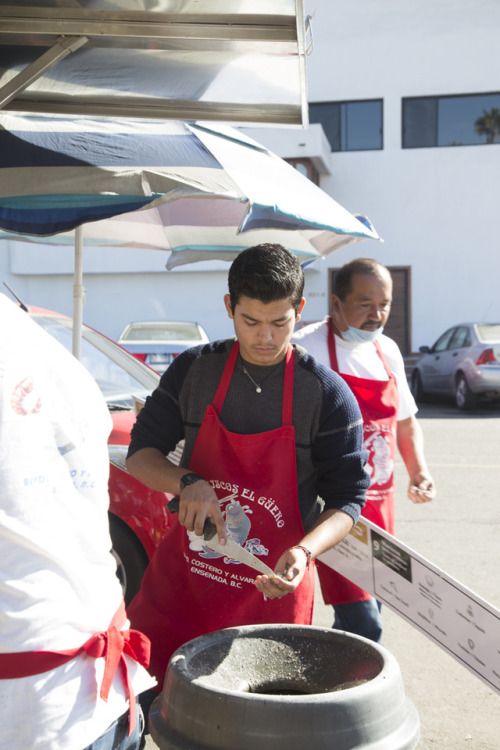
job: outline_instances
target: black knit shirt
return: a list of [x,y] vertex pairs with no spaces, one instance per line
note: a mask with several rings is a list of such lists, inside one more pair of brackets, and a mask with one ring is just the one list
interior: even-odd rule
[[[300,512],[305,531],[309,529],[324,509],[342,509],[356,522],[365,501],[365,493],[370,480],[364,469],[367,455],[363,448],[362,418],[356,400],[342,378],[316,361],[302,347],[294,346],[295,362],[293,400],[293,422],[295,429],[297,476]],[[163,375],[157,388],[147,400],[132,431],[128,456],[146,447],[154,447],[166,455],[182,440],[186,441],[180,465],[188,466],[207,405],[212,402],[234,341],[230,339],[189,349],[178,356]],[[261,386],[261,393],[256,393],[256,386],[244,372],[242,360],[239,356],[219,418],[227,429],[233,433],[250,434],[272,430],[281,426],[284,369],[285,361],[269,367],[244,364],[252,379]]]

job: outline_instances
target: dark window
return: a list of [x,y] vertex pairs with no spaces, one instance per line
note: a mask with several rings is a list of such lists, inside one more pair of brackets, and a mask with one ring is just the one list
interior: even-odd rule
[[403,148],[439,147],[446,146],[475,145],[500,143],[500,93],[472,95],[404,98],[402,116],[403,124]]
[[465,327],[458,327],[455,331],[451,340],[449,347],[451,349],[457,349],[470,346],[470,339],[469,330]]
[[382,100],[371,100],[369,101],[331,102],[309,104],[309,119],[311,123],[321,123],[333,151],[378,150],[383,149],[382,130]]
[[452,337],[456,329],[452,328],[445,332],[437,341],[432,348],[432,352],[441,352],[446,350],[449,346]]

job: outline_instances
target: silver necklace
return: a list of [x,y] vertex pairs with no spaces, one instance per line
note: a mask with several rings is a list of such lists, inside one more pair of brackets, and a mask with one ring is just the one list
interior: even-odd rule
[[256,390],[256,393],[260,394],[262,391],[261,385],[254,380],[246,368],[244,364],[243,365],[243,371],[254,385]]

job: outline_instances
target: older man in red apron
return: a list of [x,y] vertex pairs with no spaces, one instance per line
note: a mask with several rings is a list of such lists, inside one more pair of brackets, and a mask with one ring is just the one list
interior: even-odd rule
[[[236,338],[188,350],[175,360],[144,407],[133,430],[127,468],[147,485],[181,495],[178,519],[157,550],[128,613],[135,628],[141,625],[152,642],[151,669],[161,684],[170,656],[179,646],[194,637],[225,627],[266,622],[311,624],[314,588],[314,558],[341,540],[358,518],[368,480],[364,467],[366,457],[362,447],[362,418],[355,400],[341,378],[288,344],[303,307],[303,272],[294,256],[280,246],[264,245],[244,251],[231,266],[225,306],[235,328]],[[207,517],[216,524],[220,541],[230,538],[258,556],[262,556],[277,576],[255,575],[249,567],[207,547],[201,535]],[[179,438],[186,439],[181,468],[173,465],[165,456]]]
[[[293,340],[341,375],[355,396],[363,416],[364,428],[364,446],[368,453],[368,465],[371,481],[362,515],[393,535],[395,518],[393,471],[397,445],[401,453],[410,477],[408,496],[415,503],[425,502],[434,498],[435,490],[424,458],[422,433],[414,415],[417,410],[406,380],[403,360],[395,342],[381,334],[390,312],[392,297],[392,282],[389,272],[381,264],[369,259],[357,259],[345,265],[336,275],[331,318],[304,328],[295,335]],[[382,627],[379,604],[370,595],[330,568],[320,563],[318,570],[324,601],[334,605],[335,615],[334,627],[356,633],[377,641],[381,640]]]

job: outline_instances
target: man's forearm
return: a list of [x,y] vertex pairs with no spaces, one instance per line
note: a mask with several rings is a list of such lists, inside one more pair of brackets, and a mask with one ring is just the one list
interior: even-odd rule
[[422,431],[417,421],[413,416],[397,423],[397,439],[398,449],[405,464],[407,470],[410,477],[420,472],[428,472],[427,465],[424,454],[424,441]]
[[352,517],[348,514],[341,510],[333,509],[322,513],[308,533],[303,538],[300,543],[309,549],[314,559],[330,549],[340,542],[350,531],[354,524]]
[[398,422],[397,435],[398,448],[406,467],[409,477],[408,496],[412,502],[418,503],[427,502],[433,499],[436,493],[434,483],[427,466],[424,454],[424,442],[422,430],[415,417],[410,417],[409,419]]
[[225,523],[219,506],[219,502],[216,494],[208,481],[199,481],[184,488],[181,496],[180,478],[189,473],[189,469],[175,465],[156,448],[148,447],[138,451],[127,458],[126,467],[130,474],[147,486],[158,491],[174,494],[180,496],[179,517],[179,522],[189,530],[201,535],[207,518],[211,518],[217,529],[219,542],[224,543],[225,539]]
[[148,447],[140,450],[128,457],[126,461],[126,467],[128,472],[148,487],[158,491],[179,495],[180,493],[180,480],[182,476],[188,472],[188,469],[176,466],[157,449],[152,447]]

